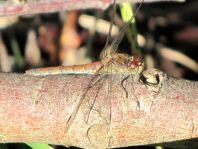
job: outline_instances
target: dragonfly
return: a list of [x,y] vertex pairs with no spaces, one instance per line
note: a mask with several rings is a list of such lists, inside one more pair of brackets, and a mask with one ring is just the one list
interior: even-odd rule
[[[94,74],[90,80],[85,90],[79,100],[79,101],[73,110],[67,121],[66,131],[68,131],[70,126],[74,120],[80,108],[83,106],[86,108],[82,108],[82,112],[84,113],[85,117],[85,122],[88,122],[89,116],[94,105],[96,101],[99,90],[95,93],[95,97],[88,97],[89,92],[96,84],[100,89],[104,82],[109,77],[104,76],[114,74],[118,75],[122,75],[127,76],[123,79],[122,83],[132,75],[139,75],[143,72],[144,68],[144,63],[141,57],[137,56],[131,56],[127,54],[117,53],[118,47],[126,32],[130,24],[143,3],[144,0],[142,0],[133,16],[132,15],[128,22],[123,25],[118,34],[108,47],[109,38],[111,35],[111,30],[113,22],[111,18],[109,33],[106,43],[101,55],[101,61],[99,61],[87,64],[80,65],[66,66],[51,67],[32,69],[28,70],[25,72],[27,75],[38,76],[54,75],[67,74]],[[108,114],[103,114],[109,126],[111,122],[111,102],[112,101],[108,100],[109,95],[107,95],[107,102],[105,106],[107,107]],[[116,0],[114,0],[113,4],[114,14],[116,7]],[[111,87],[109,82],[108,85],[108,92],[111,92]],[[122,88],[126,91],[124,87]]]

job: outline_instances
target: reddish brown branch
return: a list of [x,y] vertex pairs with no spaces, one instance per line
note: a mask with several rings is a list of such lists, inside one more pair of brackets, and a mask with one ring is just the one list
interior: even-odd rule
[[[116,147],[159,143],[185,139],[198,138],[198,87],[198,83],[184,80],[177,80],[170,78],[164,82],[160,92],[156,94],[148,90],[148,88],[130,78],[124,83],[129,95],[128,99],[120,84],[122,79],[118,76],[112,76],[112,91],[107,100],[106,92],[107,88],[105,82],[97,97],[95,98],[97,87],[92,88],[85,99],[96,99],[94,106],[90,113],[88,123],[84,122],[86,108],[86,104],[80,108],[67,133],[65,130],[67,121],[71,113],[78,102],[90,78],[89,76],[77,76],[73,75],[36,77],[20,74],[11,74],[1,73],[0,78],[0,142],[33,142],[68,145],[77,146],[87,148],[106,148],[110,137],[111,147]],[[111,126],[107,122],[109,102],[111,98]],[[194,143],[198,146],[197,142]]]
[[[14,1],[12,1],[10,2],[9,0],[0,5],[0,17],[4,16],[15,15],[31,15],[39,13],[46,13],[60,11],[69,10],[84,9],[93,8],[102,9],[106,9],[112,2],[112,0],[28,0],[27,2],[21,3],[23,2],[14,3]],[[145,2],[162,1],[185,1],[183,0],[145,0]],[[118,3],[127,1],[134,2],[140,2],[143,0],[118,0]]]

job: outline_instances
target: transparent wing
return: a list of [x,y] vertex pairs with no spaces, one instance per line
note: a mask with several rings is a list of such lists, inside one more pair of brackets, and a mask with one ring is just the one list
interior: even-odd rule
[[107,42],[105,46],[105,47],[102,52],[103,53],[104,53],[101,57],[103,60],[107,55],[106,53],[110,54],[112,56],[116,53],[119,45],[121,41],[126,33],[128,28],[129,28],[130,23],[132,22],[140,8],[144,1],[145,0],[141,0],[143,1],[140,3],[133,16],[132,15],[128,22],[124,24],[124,25],[120,30],[118,34],[113,41],[110,46],[110,48],[107,48]]
[[[102,79],[101,75],[94,75],[91,79],[83,94],[80,99],[76,107],[75,108],[72,112],[67,122],[66,131],[67,132],[70,126],[76,117],[77,114],[84,101],[88,99],[89,100],[87,97],[88,97],[88,94],[92,87],[93,87]],[[91,101],[86,101],[89,102],[93,102]],[[89,99],[92,100],[92,98]]]
[[113,11],[111,13],[111,20],[109,28],[109,30],[106,42],[104,47],[100,55],[100,59],[102,59],[108,56],[109,55],[107,50],[109,43],[109,42],[111,35],[113,24],[113,19],[116,12],[116,0],[114,0],[113,3]]
[[93,87],[90,89],[88,91],[85,98],[83,103],[81,107],[82,113],[83,113],[85,122],[87,123],[89,122],[89,118],[93,111],[96,114],[105,121],[109,122],[108,113],[109,109],[109,105],[106,98],[104,100],[104,94],[101,90],[101,88],[103,92],[105,89],[102,89],[105,87],[105,83],[108,79],[108,75],[107,74],[101,75],[100,74],[101,79],[95,83]]
[[104,49],[106,49],[109,43],[109,42],[111,35],[113,24],[113,19],[115,14],[116,8],[116,0],[114,0],[113,3],[113,10],[111,16],[111,20],[109,28],[109,30],[106,42]]
[[[67,132],[70,126],[76,117],[77,114],[80,108],[82,108],[82,111],[84,115],[84,119],[86,123],[88,122],[90,113],[91,113],[91,110],[96,109],[100,112],[103,113],[107,113],[105,111],[106,108],[108,110],[109,105],[106,103],[102,104],[98,104],[98,107],[95,107],[96,99],[97,101],[100,91],[100,90],[103,86],[104,81],[107,79],[107,75],[103,74],[101,74],[102,70],[103,72],[105,68],[106,70],[105,66],[101,66],[97,71],[95,75],[92,77],[78,103],[74,110],[72,112],[67,122],[66,131]],[[95,95],[94,97],[92,96]],[[105,115],[107,114],[103,114]],[[103,116],[105,117],[107,116]]]

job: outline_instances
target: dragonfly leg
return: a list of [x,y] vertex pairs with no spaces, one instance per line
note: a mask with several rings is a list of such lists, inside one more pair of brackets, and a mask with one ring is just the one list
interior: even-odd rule
[[128,79],[130,75],[128,75],[128,76],[124,78],[121,82],[121,86],[125,92],[126,96],[127,99],[128,97],[128,92],[125,86],[124,87],[124,82]]

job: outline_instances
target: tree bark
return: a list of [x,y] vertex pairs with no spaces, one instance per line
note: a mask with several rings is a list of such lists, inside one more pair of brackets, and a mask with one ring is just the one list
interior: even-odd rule
[[[26,2],[22,2],[16,1],[8,0],[1,4],[0,11],[0,17],[4,16],[17,15],[31,15],[41,13],[47,13],[52,12],[69,10],[84,9],[88,9],[92,8],[103,9],[103,10],[109,7],[109,5],[111,5],[113,0],[29,0]],[[166,1],[174,1],[183,2],[186,0],[144,0],[146,2]],[[117,0],[118,3],[129,1],[127,2],[141,2],[142,0]]]
[[[131,77],[123,83],[124,87],[121,87],[122,76],[105,76],[94,86],[90,88],[85,97],[82,105],[77,113],[68,130],[66,130],[68,120],[72,112],[78,103],[86,89],[89,81],[94,76],[90,75],[59,75],[39,77],[21,74],[1,73],[0,78],[0,142],[4,143],[9,142],[32,142],[54,144],[69,146],[76,146],[86,148],[122,147],[127,146],[154,144],[183,140],[194,139],[198,139],[198,83],[185,80],[179,80],[172,78],[165,79],[159,92],[153,92],[148,85],[142,84]],[[190,144],[191,147],[198,147],[198,142],[196,141]],[[111,80],[110,94],[107,94],[109,80]],[[90,105],[92,109],[88,112]],[[89,119],[86,121],[88,115],[89,113]],[[128,98],[126,95],[128,92]]]

